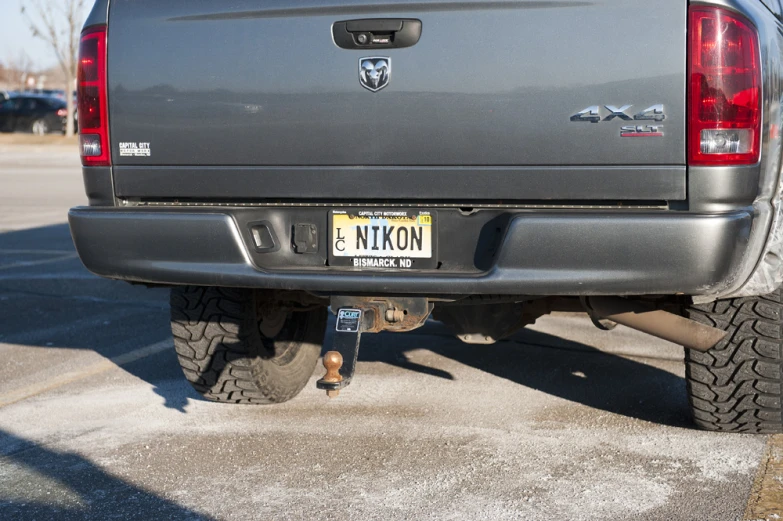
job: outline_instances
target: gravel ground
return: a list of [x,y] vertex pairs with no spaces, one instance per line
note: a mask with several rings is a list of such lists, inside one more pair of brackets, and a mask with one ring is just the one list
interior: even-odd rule
[[681,348],[620,328],[610,333],[596,330],[581,316],[565,314],[542,318],[537,325],[493,346],[468,346],[456,341],[442,325],[433,321],[414,333],[365,335],[355,382],[332,401],[313,384],[290,403],[267,407],[220,405],[200,400],[183,379],[173,352],[167,318],[167,293],[99,279],[84,271],[74,253],[65,221],[67,208],[85,202],[74,145],[17,144],[0,141],[0,467],[0,519],[482,519],[741,520],[765,446],[765,437],[703,433],[692,429],[685,396]]

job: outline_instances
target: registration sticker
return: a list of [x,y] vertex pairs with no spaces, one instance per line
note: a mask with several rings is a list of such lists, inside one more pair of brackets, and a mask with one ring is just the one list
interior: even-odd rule
[[428,215],[419,215],[417,219],[419,226],[431,226],[432,224],[432,215],[426,214]]

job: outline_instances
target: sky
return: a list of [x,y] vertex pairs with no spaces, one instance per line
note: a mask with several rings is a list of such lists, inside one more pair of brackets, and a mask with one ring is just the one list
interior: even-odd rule
[[[32,61],[35,69],[45,69],[52,66],[57,65],[57,60],[47,43],[40,39],[32,37],[27,20],[21,13],[21,5],[30,4],[29,0],[0,0],[0,62],[5,63],[17,59],[22,52],[26,53]],[[94,2],[90,0],[85,0],[85,19]],[[55,2],[62,2],[65,0],[45,0]]]

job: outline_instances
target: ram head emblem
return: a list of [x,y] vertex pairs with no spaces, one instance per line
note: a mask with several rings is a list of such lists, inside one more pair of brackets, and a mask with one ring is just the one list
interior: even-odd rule
[[372,92],[376,92],[387,86],[390,80],[391,68],[391,62],[389,57],[368,57],[359,59],[359,79],[361,85]]

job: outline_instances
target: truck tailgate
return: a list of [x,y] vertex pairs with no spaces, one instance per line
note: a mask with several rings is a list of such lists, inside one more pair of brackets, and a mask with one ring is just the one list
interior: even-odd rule
[[[686,1],[680,0],[531,1],[427,1],[394,3],[387,1],[256,0],[165,2],[154,0],[112,0],[109,18],[109,96],[112,151],[114,165],[291,166],[631,166],[673,166],[685,164]],[[372,18],[413,19],[422,21],[421,40],[408,48],[342,49],[333,42],[332,26],[334,22]],[[360,58],[383,57],[391,63],[388,85],[374,93],[360,84]],[[660,136],[622,136],[621,127],[640,124],[646,132],[653,122]],[[635,113],[660,105],[666,120],[633,120]],[[590,107],[598,107],[600,122],[572,116]]]

